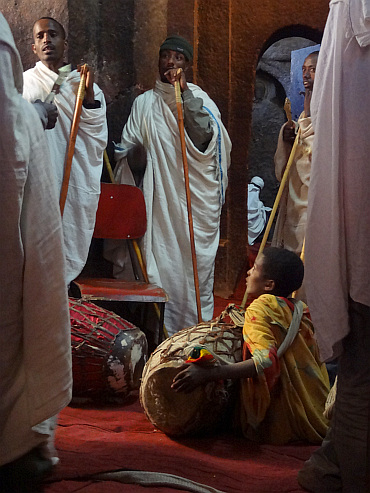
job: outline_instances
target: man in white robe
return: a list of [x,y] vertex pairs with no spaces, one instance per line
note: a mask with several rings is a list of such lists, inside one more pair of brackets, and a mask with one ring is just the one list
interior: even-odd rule
[[310,103],[314,83],[318,52],[314,52],[306,57],[302,68],[305,91],[304,110],[301,114],[296,129],[294,122],[284,124],[280,131],[277,148],[274,159],[275,163],[275,172],[277,179],[281,181],[290,155],[295,137],[295,132],[299,127],[301,131],[294,159],[279,205],[279,211],[272,241],[272,246],[289,249],[300,255],[302,250],[306,230],[308,194],[310,179],[312,152],[312,146],[314,135],[310,114]]
[[366,0],[332,0],[320,52],[311,107],[315,135],[309,199],[306,252],[306,291],[322,360],[327,362],[339,356],[337,391],[331,426],[322,446],[305,465],[298,478],[301,485],[309,491],[318,492],[366,493],[370,491],[370,436],[369,432],[370,400],[370,259],[369,251],[370,237],[370,169],[369,165],[370,143],[368,132],[368,110],[370,106],[369,82],[370,78],[370,2]]
[[[180,83],[184,112],[186,149],[188,161],[192,211],[201,303],[202,320],[210,320],[213,316],[214,299],[213,293],[215,257],[218,249],[220,216],[227,186],[227,172],[230,162],[231,143],[217,107],[207,94],[194,84],[187,83],[185,74],[192,58],[192,46],[180,36],[171,36],[160,46],[159,65],[159,77],[154,88],[136,98],[128,120],[123,130],[120,144],[116,146],[116,177],[119,182],[134,183],[126,158],[130,150],[139,145],[145,146],[147,160],[143,183],[148,222],[143,246],[149,281],[163,287],[169,296],[165,311],[165,324],[169,335],[198,322],[185,190],[183,166],[174,86],[177,69],[182,68]],[[115,276],[124,277],[124,258],[123,249],[119,247],[114,251],[107,251],[105,255],[115,263]]]
[[0,14],[0,160],[1,164],[0,183],[0,309],[0,487],[2,492],[30,491],[33,484],[52,463],[48,458],[47,442],[50,436],[49,427],[44,421],[56,415],[70,401],[72,381],[71,370],[70,327],[68,303],[64,273],[64,260],[62,230],[55,180],[49,164],[48,150],[44,132],[39,116],[32,106],[22,98],[22,65],[9,27],[4,17]]
[[[95,84],[92,70],[90,69],[87,78],[86,90],[76,142],[66,204],[63,216],[63,226],[66,260],[66,279],[68,284],[80,274],[86,262],[94,228],[96,212],[100,193],[100,183],[103,161],[103,154],[107,140],[106,106],[104,96],[100,88]],[[51,91],[58,76],[58,70],[65,65],[64,54],[67,43],[63,27],[52,18],[41,18],[35,24],[33,30],[34,42],[33,51],[40,59],[33,68],[24,73],[24,86],[23,95],[30,103],[39,100],[44,101]],[[51,157],[51,161],[57,181],[58,188],[61,188],[64,171],[64,166],[80,77],[78,70],[73,70],[61,85],[59,93],[55,95],[54,102],[58,109],[58,119],[54,128],[46,131]]]

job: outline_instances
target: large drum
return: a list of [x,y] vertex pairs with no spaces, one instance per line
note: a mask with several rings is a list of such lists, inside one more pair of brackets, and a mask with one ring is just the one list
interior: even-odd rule
[[139,388],[143,368],[147,359],[147,343],[145,335],[140,329],[112,312],[91,303],[77,299],[69,298],[71,325],[73,386],[73,397],[86,397],[94,399],[105,399],[115,397],[126,398],[131,391]]
[[[172,391],[171,386],[174,377],[178,372],[178,368],[184,363],[197,347],[203,347],[209,350],[214,357],[213,364],[225,364],[238,362],[242,360],[242,336],[243,316],[239,309],[238,316],[232,318],[237,321],[225,322],[226,311],[217,319],[211,322],[201,323],[193,327],[185,328],[164,341],[152,354],[144,368],[140,392],[140,400],[148,419],[159,429],[170,436],[180,436],[210,429],[217,424],[226,410],[230,397],[233,393],[232,383],[228,381],[224,382],[209,382],[205,386],[199,387],[189,394]],[[237,307],[231,306],[228,310],[238,311]]]

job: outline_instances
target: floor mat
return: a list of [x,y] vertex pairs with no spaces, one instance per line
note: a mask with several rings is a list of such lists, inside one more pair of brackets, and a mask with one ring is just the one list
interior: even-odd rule
[[91,493],[96,492],[135,491],[154,491],[158,493],[165,493],[185,490],[163,487],[127,485],[110,481],[100,482],[93,481],[92,475],[105,472],[121,470],[151,471],[175,475],[230,493],[236,492],[267,493],[301,492],[296,479],[297,472],[316,447],[304,445],[274,446],[254,444],[229,432],[216,432],[212,435],[174,439],[157,430],[147,419],[140,405],[137,394],[133,394],[124,405],[98,406],[83,405],[66,407],[60,415],[56,438],[56,443],[61,461],[48,482],[45,491],[49,493],[81,491]]

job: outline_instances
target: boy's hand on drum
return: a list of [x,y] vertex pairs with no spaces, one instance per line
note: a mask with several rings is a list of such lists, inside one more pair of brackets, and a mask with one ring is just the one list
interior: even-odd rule
[[179,372],[174,378],[171,387],[174,391],[178,392],[182,392],[189,393],[199,386],[206,383],[211,380],[210,375],[212,368],[208,367],[203,367],[199,365],[192,363],[188,363],[183,365],[179,368]]

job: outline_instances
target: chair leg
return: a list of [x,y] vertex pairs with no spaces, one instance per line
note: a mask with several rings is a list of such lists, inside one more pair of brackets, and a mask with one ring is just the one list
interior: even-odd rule
[[159,320],[158,339],[158,346],[164,339],[164,313],[165,303],[161,303],[159,304],[160,312]]

